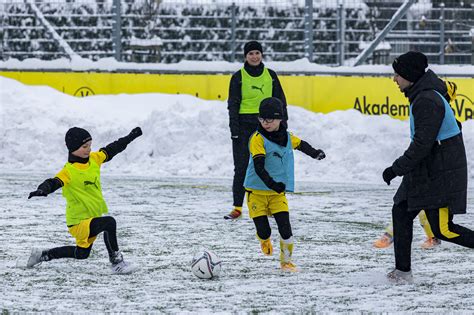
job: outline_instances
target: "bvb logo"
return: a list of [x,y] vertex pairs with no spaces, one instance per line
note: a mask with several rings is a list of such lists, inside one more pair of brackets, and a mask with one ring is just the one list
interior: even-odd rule
[[88,87],[82,87],[78,89],[77,89],[75,93],[72,95],[79,97],[84,97],[88,96],[95,95],[95,94],[92,89],[91,89]]
[[454,102],[454,109],[458,116],[463,120],[465,120],[474,119],[474,103],[469,96],[468,96],[464,94],[457,94],[457,97]]
[[474,105],[474,101],[471,100],[467,95],[461,94],[457,94],[459,98],[460,96],[461,100],[464,99],[465,99],[467,103],[471,105],[471,106]]

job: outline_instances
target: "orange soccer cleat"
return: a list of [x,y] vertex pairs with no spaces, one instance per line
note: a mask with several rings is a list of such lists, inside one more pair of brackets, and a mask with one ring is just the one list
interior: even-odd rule
[[390,246],[393,242],[393,238],[389,233],[385,232],[380,238],[375,241],[373,245],[377,248],[386,248]]
[[421,244],[421,248],[426,249],[430,249],[434,247],[439,246],[441,243],[441,241],[435,237],[429,237]]
[[233,220],[241,218],[242,214],[242,211],[238,209],[233,209],[229,214],[224,216],[224,219],[229,220]]

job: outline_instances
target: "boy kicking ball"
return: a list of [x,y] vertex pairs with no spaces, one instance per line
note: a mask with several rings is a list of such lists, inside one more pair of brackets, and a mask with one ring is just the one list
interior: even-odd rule
[[40,196],[44,197],[60,188],[67,203],[66,208],[66,222],[69,232],[76,240],[76,246],[63,246],[45,250],[33,249],[27,263],[27,267],[31,268],[41,262],[64,258],[87,259],[98,234],[103,232],[105,245],[108,251],[112,272],[116,274],[128,274],[133,272],[136,268],[124,260],[118,246],[116,232],[116,220],[111,216],[102,216],[109,212],[101,191],[100,168],[103,163],[111,160],[117,154],[123,151],[133,140],[142,135],[142,130],[138,126],[130,132],[130,134],[111,143],[97,152],[91,152],[92,137],[85,129],[74,127],[67,131],[65,139],[69,153],[68,160],[63,169],[53,178],[47,179],[38,186],[37,190],[30,193],[28,199]]

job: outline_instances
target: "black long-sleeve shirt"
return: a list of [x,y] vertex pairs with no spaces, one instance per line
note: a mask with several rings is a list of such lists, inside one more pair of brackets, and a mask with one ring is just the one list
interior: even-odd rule
[[[101,148],[99,152],[94,152],[92,153],[99,164],[110,161],[116,155],[126,149],[127,145],[134,139],[129,136],[125,136],[109,144],[105,147]],[[65,185],[69,180],[69,175],[64,169],[60,172],[53,178],[46,179],[44,182],[39,185],[37,189],[40,190],[47,195],[57,190]],[[89,162],[90,157],[85,158],[81,158],[69,153],[68,162],[73,163],[85,164]]]

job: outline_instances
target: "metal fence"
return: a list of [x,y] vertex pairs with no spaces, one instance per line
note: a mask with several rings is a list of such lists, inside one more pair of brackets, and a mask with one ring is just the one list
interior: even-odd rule
[[418,50],[427,54],[431,63],[448,64],[473,64],[474,8],[472,1],[449,0],[445,1],[427,0],[414,1],[399,20],[394,21],[393,17],[405,1],[361,0],[289,0],[285,1],[263,0],[242,0],[234,2],[222,0],[137,0],[82,0],[76,1],[0,0],[0,52],[3,60],[11,58],[23,59],[28,58],[53,59],[75,55],[94,60],[106,57],[114,57],[119,60],[133,62],[177,62],[181,60],[241,60],[244,42],[254,39],[263,43],[266,60],[289,61],[306,57],[313,62],[330,65],[351,64],[390,22],[394,25],[371,51],[365,62],[382,64],[391,62],[395,55],[411,50]]

